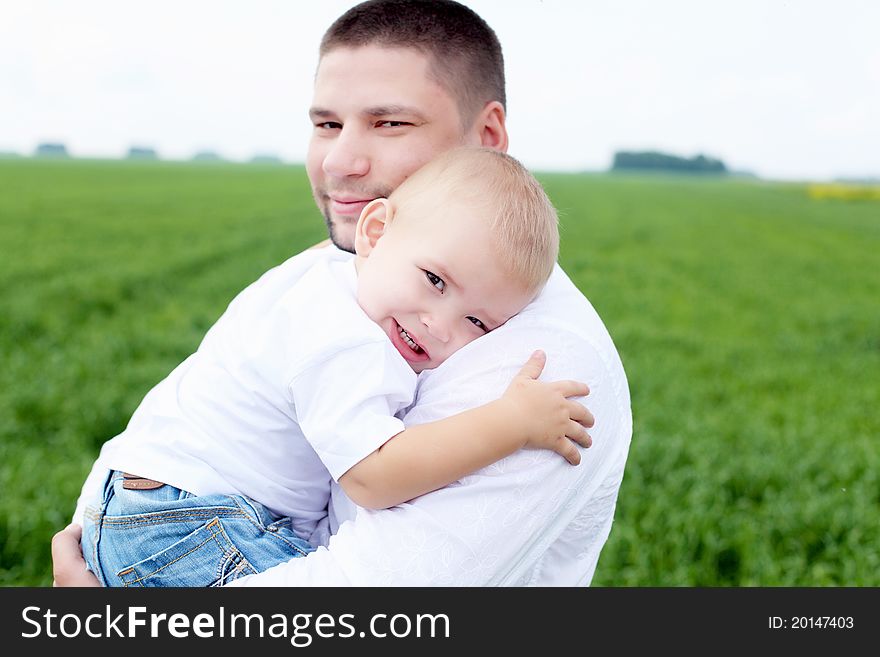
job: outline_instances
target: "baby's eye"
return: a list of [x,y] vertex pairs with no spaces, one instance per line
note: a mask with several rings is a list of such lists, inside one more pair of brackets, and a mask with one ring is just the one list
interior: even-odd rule
[[440,292],[444,291],[446,286],[445,282],[440,277],[433,273],[429,271],[425,270],[426,276],[433,286],[434,285]]
[[487,326],[479,319],[472,316],[467,316],[467,319],[473,323],[476,326],[485,332],[489,332]]

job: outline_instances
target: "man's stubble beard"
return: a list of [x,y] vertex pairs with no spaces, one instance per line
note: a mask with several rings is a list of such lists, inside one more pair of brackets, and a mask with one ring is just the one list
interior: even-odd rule
[[331,218],[329,208],[325,206],[320,209],[324,218],[328,233],[329,238],[334,245],[341,250],[354,254],[355,252],[353,244],[345,244],[341,243],[334,224]]
[[[328,233],[329,238],[334,245],[341,250],[355,254],[353,234],[351,244],[343,244],[337,230],[337,224],[334,223],[331,214],[329,193],[324,189],[314,189],[313,194],[315,202],[323,216]],[[387,187],[368,191],[360,190],[355,190],[365,198],[375,199],[376,198],[388,198],[391,194],[393,190]],[[358,218],[353,218],[352,222],[352,234],[357,223]]]

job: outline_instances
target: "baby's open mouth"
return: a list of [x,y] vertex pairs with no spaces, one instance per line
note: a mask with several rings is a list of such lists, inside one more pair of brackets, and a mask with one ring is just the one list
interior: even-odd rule
[[423,353],[422,349],[410,336],[403,327],[398,325],[399,333],[404,342],[412,349],[417,353]]

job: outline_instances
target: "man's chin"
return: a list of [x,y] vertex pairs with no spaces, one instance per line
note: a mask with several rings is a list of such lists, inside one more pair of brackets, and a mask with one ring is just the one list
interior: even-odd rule
[[351,253],[355,253],[354,244],[354,236],[356,224],[348,221],[345,219],[330,217],[325,211],[325,221],[327,225],[330,240],[338,249]]

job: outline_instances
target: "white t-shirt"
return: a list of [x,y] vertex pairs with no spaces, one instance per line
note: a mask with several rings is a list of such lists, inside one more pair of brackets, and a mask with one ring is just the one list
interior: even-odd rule
[[[580,448],[582,462],[572,467],[554,452],[522,450],[451,485],[390,509],[373,511],[356,508],[333,483],[330,517],[321,520],[311,542],[322,546],[309,555],[232,582],[232,586],[578,586],[590,584],[601,552],[610,531],[633,431],[628,384],[618,353],[605,327],[592,306],[558,266],[544,290],[526,309],[502,326],[461,349],[439,367],[420,374],[415,402],[403,416],[406,425],[435,421],[500,397],[529,355],[539,347],[549,356],[541,380],[573,379],[587,382],[591,391],[585,402],[596,418],[590,449]],[[93,467],[82,494],[100,487],[100,476]],[[314,250],[297,257],[316,257]]]
[[580,448],[582,462],[572,467],[554,452],[522,450],[451,485],[391,509],[374,511],[355,508],[334,484],[330,526],[323,522],[321,529],[335,532],[323,547],[306,556],[230,583],[234,586],[578,586],[590,584],[602,549],[610,531],[632,434],[630,396],[623,367],[609,334],[593,307],[558,266],[538,299],[504,325],[461,349],[439,367],[420,375],[415,404],[403,418],[407,425],[437,420],[500,397],[533,350],[541,347],[549,356],[541,380],[573,379],[587,382],[591,391],[585,402],[596,418],[590,449]]
[[124,432],[104,445],[98,461],[102,470],[115,469],[157,480],[196,494],[239,493],[255,499],[275,513],[291,517],[295,531],[308,540],[320,519],[325,518],[331,482],[406,427],[395,415],[412,402],[417,376],[378,326],[370,320],[356,303],[356,272],[351,255],[333,248],[303,253],[274,268],[238,295],[205,337],[198,350],[148,393],[133,415]]

